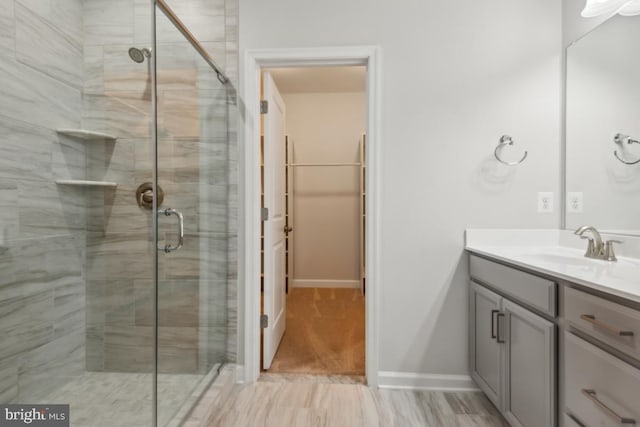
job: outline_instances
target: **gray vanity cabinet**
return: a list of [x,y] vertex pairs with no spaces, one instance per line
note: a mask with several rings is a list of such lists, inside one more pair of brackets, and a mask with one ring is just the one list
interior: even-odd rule
[[504,314],[504,361],[503,365],[505,381],[503,414],[512,426],[535,427],[555,426],[555,399],[556,329],[554,324],[508,300],[504,299],[502,306]]
[[470,292],[470,314],[471,318],[470,345],[471,351],[470,355],[471,375],[476,383],[493,403],[501,410],[502,404],[501,345],[497,342],[496,327],[497,315],[500,311],[502,297],[486,288],[471,281]]
[[[525,283],[543,287],[541,294],[554,301],[541,301],[540,307],[550,307],[555,315],[555,283],[472,255],[469,307],[470,311],[469,336],[471,377],[502,413],[513,427],[556,427],[556,324],[526,307],[530,302],[511,292],[503,295],[501,287],[506,287],[502,273],[505,268],[509,268],[509,277],[516,282],[510,291]],[[528,289],[529,294],[537,291]],[[500,286],[492,286],[495,281]]]
[[607,295],[596,295],[575,287],[564,288],[564,309],[566,329],[564,335],[564,399],[565,427],[571,426],[573,421],[579,425],[598,426],[640,425],[640,338],[640,306],[636,303],[618,299],[614,301],[606,299]]

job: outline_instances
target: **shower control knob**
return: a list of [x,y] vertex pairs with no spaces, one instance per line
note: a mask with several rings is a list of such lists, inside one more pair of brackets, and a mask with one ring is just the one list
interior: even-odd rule
[[[153,188],[153,184],[150,182],[145,182],[138,187],[136,191],[136,200],[139,207],[150,210],[153,208],[154,193]],[[164,192],[161,187],[158,186],[158,195],[157,206],[161,205],[164,199]]]
[[153,199],[153,192],[152,190],[148,190],[142,193],[142,201],[146,203],[152,203]]

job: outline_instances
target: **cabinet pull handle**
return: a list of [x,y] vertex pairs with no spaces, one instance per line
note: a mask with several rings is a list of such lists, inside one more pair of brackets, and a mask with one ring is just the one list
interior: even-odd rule
[[596,391],[592,389],[582,389],[581,393],[611,418],[619,424],[636,424],[635,420],[631,418],[626,418],[622,417],[598,399]]
[[592,324],[595,327],[601,329],[610,333],[617,336],[630,337],[634,336],[634,331],[624,331],[616,328],[596,319],[595,315],[582,314],[579,318]]
[[501,339],[501,338],[500,317],[505,318],[505,313],[499,312],[498,312],[496,317],[497,319],[497,332],[496,341],[499,343],[505,343],[505,340]]
[[495,314],[500,312],[498,311],[500,310],[491,310],[491,338],[495,339],[497,336],[495,332]]

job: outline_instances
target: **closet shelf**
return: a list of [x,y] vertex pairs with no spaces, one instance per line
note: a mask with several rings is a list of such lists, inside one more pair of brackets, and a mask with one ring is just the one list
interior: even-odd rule
[[59,134],[69,136],[75,138],[81,139],[87,141],[96,141],[101,140],[112,141],[116,141],[118,137],[105,133],[92,131],[80,129],[58,129],[55,131]]
[[56,180],[56,184],[61,185],[91,187],[117,188],[117,183],[113,182],[103,181],[74,180]]
[[361,163],[293,163],[288,166],[294,167],[298,167],[317,166],[361,166]]

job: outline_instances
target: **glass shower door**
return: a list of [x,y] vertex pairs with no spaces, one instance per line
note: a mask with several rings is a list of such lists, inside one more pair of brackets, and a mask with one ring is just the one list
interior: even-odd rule
[[156,138],[157,142],[157,190],[165,196],[157,208],[157,321],[156,325],[157,351],[157,426],[179,425],[203,390],[215,377],[226,356],[227,255],[228,251],[228,170],[227,87],[197,49],[203,46],[186,38],[181,25],[162,2],[157,2],[155,25],[156,40],[154,52],[156,70],[155,89],[157,112]]
[[[6,30],[0,34],[0,191],[0,404],[69,404],[71,426],[93,427],[104,426],[131,427],[177,425],[225,359],[227,312],[228,193],[227,88],[185,35],[188,31],[167,19],[157,5],[164,6],[163,0],[87,0],[79,1],[6,1],[0,8],[0,21]],[[211,22],[211,2],[172,0],[181,13],[205,21],[210,34],[220,37],[220,21]],[[225,43],[213,43],[204,47],[215,49]]]

